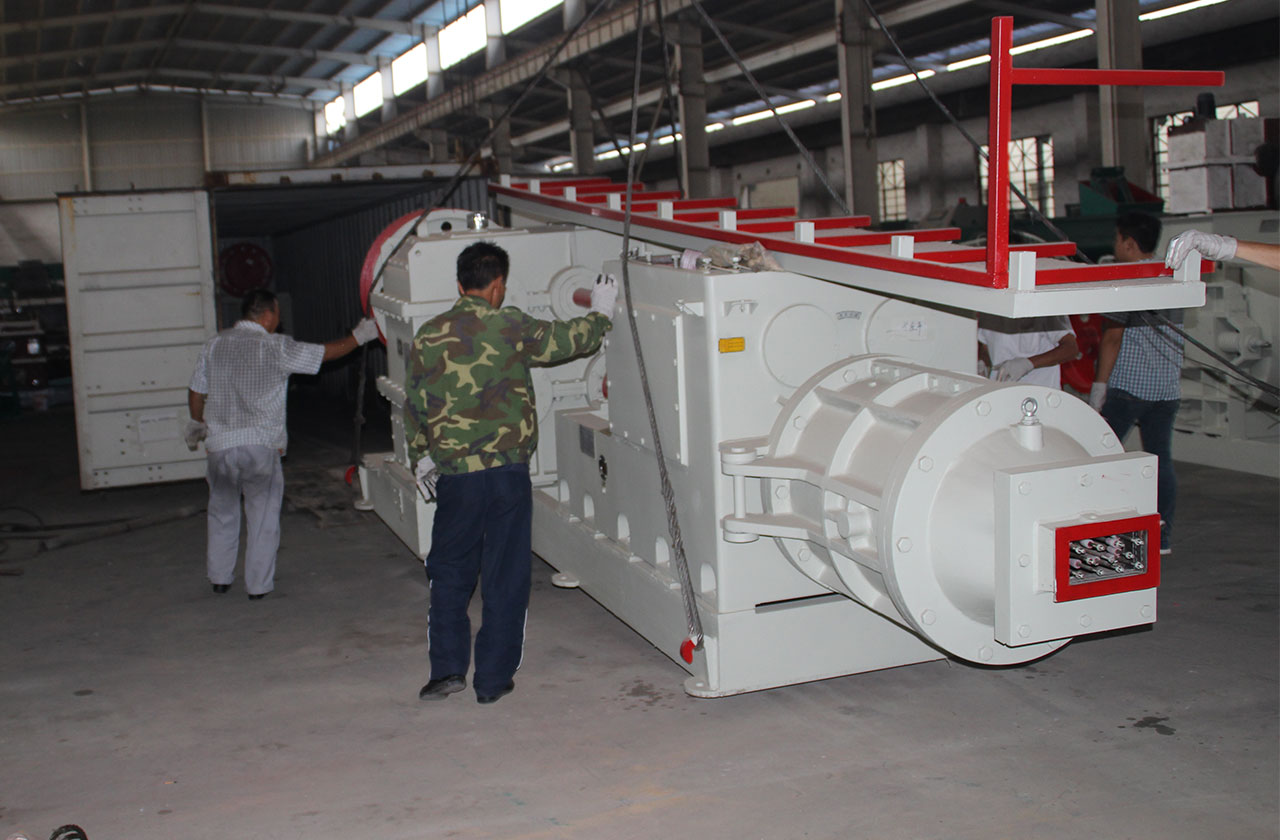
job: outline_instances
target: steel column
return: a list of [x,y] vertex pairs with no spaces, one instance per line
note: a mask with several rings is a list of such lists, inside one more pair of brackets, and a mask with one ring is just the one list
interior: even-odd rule
[[680,143],[680,163],[685,191],[689,198],[705,198],[711,196],[711,176],[708,138],[706,132],[706,88],[701,27],[682,20],[676,29],[676,63],[678,78],[678,109],[682,139]]
[[581,71],[573,70],[563,75],[567,86],[566,92],[571,125],[570,146],[575,174],[591,174],[595,169],[594,147],[595,143],[593,117],[590,93],[587,80]]
[[840,102],[844,172],[845,200],[853,212],[871,215],[874,221],[879,221],[879,211],[875,133],[875,110],[871,88],[874,47],[868,12],[860,0],[835,0],[840,91],[842,95]]
[[[1150,132],[1145,118],[1144,97],[1141,88],[1134,86],[1121,88],[1103,87],[1100,92],[1101,127],[1103,166],[1124,166],[1126,179],[1149,190],[1152,185],[1152,153]],[[1098,65],[1100,70],[1135,69],[1142,67],[1142,42],[1141,27],[1138,17],[1138,0],[1096,0]],[[1138,85],[1145,82],[1133,81],[1112,84]]]

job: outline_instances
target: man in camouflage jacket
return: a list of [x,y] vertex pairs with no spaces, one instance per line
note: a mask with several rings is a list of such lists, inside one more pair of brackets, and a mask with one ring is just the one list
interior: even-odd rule
[[426,567],[430,590],[428,632],[431,678],[420,692],[420,699],[440,699],[465,688],[472,646],[467,606],[479,579],[483,599],[482,624],[475,640],[474,689],[479,703],[492,703],[514,689],[513,677],[521,659],[531,576],[531,491],[528,463],[537,445],[538,427],[530,366],[553,364],[596,351],[609,328],[617,293],[616,282],[606,275],[596,279],[590,314],[567,321],[538,321],[514,307],[502,307],[510,262],[505,251],[493,243],[480,242],[467,247],[457,259],[458,300],[450,310],[425,323],[416,333],[406,386],[405,431],[409,456],[420,478],[435,464],[437,505]]

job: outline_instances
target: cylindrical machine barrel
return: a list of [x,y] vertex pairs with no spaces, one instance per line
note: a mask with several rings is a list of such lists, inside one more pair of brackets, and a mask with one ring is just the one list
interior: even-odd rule
[[803,384],[781,410],[770,435],[767,455],[754,465],[761,477],[765,513],[809,523],[807,538],[780,537],[783,551],[797,568],[826,587],[845,594],[910,629],[953,656],[986,664],[1012,664],[1038,658],[1060,647],[1065,639],[1013,647],[993,642],[999,545],[995,471],[1023,469],[1122,452],[1107,424],[1082,401],[1053,388],[1025,385],[998,385],[977,377],[928,368],[889,357],[863,356],[832,364]]

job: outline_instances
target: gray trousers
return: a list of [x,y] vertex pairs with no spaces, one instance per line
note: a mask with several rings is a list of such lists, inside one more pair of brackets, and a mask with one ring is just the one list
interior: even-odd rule
[[207,479],[210,489],[207,517],[208,526],[207,559],[209,580],[215,584],[229,584],[234,581],[239,544],[242,494],[247,532],[244,575],[246,591],[250,594],[263,594],[272,590],[280,532],[280,514],[284,485],[280,454],[275,448],[254,445],[207,452]]

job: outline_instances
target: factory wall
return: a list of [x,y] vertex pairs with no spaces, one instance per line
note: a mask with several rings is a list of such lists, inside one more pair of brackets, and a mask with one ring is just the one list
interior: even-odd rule
[[205,170],[255,170],[304,166],[314,139],[314,115],[308,110],[237,101],[225,101],[193,95],[154,93],[96,97],[83,101],[7,112],[0,122],[0,201],[49,199],[58,193],[72,191],[182,188],[203,186]]

